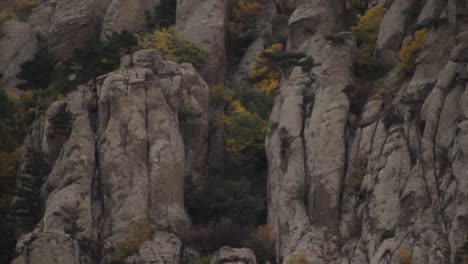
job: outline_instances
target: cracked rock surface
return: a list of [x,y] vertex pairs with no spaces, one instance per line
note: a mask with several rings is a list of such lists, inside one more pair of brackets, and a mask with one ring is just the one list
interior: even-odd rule
[[[460,252],[468,226],[466,192],[468,175],[467,116],[467,43],[466,1],[379,1],[387,7],[377,42],[378,55],[385,60],[395,60],[404,38],[412,34],[411,23],[427,25],[428,21],[445,20],[440,26],[430,27],[428,40],[417,58],[415,72],[410,77],[401,73],[397,65],[383,78],[372,84],[382,95],[370,96],[361,113],[355,114],[350,110],[351,100],[345,93],[347,87],[363,85],[354,78],[351,70],[355,47],[353,41],[347,39],[343,45],[333,45],[325,40],[325,36],[335,32],[338,10],[333,1],[310,0],[300,4],[289,21],[290,34],[288,45],[312,56],[319,64],[309,76],[296,69],[283,81],[272,113],[266,142],[269,165],[269,221],[277,234],[279,259],[285,261],[304,253],[307,263],[418,263],[465,263]],[[304,25],[313,23],[317,29],[313,36],[302,35]]]
[[[110,248],[127,236],[132,223],[142,219],[148,221],[157,230],[153,240],[144,243],[137,254],[128,259],[129,263],[179,263],[181,258],[181,243],[175,233],[189,224],[183,202],[183,181],[186,174],[198,175],[204,167],[207,145],[208,121],[207,117],[208,99],[208,86],[191,65],[163,61],[159,53],[154,50],[141,50],[125,58],[120,69],[101,77],[97,85],[90,87],[81,86],[66,98],[51,105],[44,119],[36,121],[35,128],[25,140],[27,146],[45,153],[53,168],[46,182],[46,196],[44,217],[33,232],[22,236],[17,248],[19,256],[13,263],[95,263],[97,257],[91,254],[97,250],[100,259],[106,259],[111,255]],[[70,137],[63,140],[52,140],[47,136],[52,133],[47,122],[62,104],[75,116]],[[182,105],[192,113],[187,117],[181,118]],[[187,139],[182,132],[190,126],[192,137]],[[96,248],[92,241],[102,241],[101,248]]]

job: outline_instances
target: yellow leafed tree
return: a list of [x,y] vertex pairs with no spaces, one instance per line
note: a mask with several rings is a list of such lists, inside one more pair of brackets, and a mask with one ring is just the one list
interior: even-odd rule
[[413,72],[417,55],[421,50],[426,42],[428,37],[428,29],[423,29],[416,32],[413,40],[409,42],[403,46],[399,53],[399,57],[400,63],[401,68],[408,72]]
[[364,59],[370,59],[373,54],[375,49],[381,22],[383,18],[385,13],[385,9],[383,5],[379,4],[367,10],[364,15],[358,15],[358,21],[356,25],[352,29],[353,34],[356,38],[358,42],[359,46],[359,55]]

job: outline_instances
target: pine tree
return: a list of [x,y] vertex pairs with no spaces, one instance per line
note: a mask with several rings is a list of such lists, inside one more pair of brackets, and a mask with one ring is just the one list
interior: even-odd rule
[[32,60],[27,61],[20,65],[21,70],[19,74],[17,74],[17,78],[25,81],[25,83],[19,84],[18,87],[23,90],[30,89],[44,89],[49,86],[53,79],[53,74],[55,65],[55,61],[44,52],[40,51]]

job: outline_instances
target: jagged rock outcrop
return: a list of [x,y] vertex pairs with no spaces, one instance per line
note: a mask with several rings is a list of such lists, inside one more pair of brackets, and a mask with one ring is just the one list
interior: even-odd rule
[[38,46],[35,32],[25,23],[17,21],[7,21],[0,26],[0,87],[6,90],[15,90],[17,83],[16,75],[18,72],[21,64],[26,61],[33,58]]
[[[147,221],[156,231],[153,240],[142,243],[138,254],[128,258],[129,263],[179,263],[182,256],[181,242],[174,232],[190,224],[183,205],[183,183],[185,175],[201,173],[206,159],[208,124],[207,114],[208,102],[208,86],[191,65],[163,61],[159,53],[154,50],[143,50],[123,58],[121,68],[100,78],[96,86],[81,86],[62,100],[51,105],[44,118],[36,121],[35,129],[27,136],[25,148],[44,152],[53,168],[44,185],[45,204],[44,216],[33,232],[22,236],[17,246],[18,258],[13,263],[98,263],[101,259],[108,260],[117,242],[125,239],[133,223],[142,219]],[[53,126],[46,120],[52,120],[55,113],[64,106],[73,114],[74,120],[68,140],[51,140]],[[189,137],[183,133],[188,127],[192,130]]]
[[232,248],[227,246],[222,248],[215,252],[211,260],[211,264],[222,264],[226,263],[231,264],[257,264],[256,259],[254,254],[252,250],[245,248]]
[[102,22],[103,17],[111,0],[49,0],[34,9],[27,23],[39,33],[39,37],[44,41],[44,46],[47,47],[49,53],[58,59],[62,59],[71,55],[75,49],[80,47],[84,42],[88,40],[99,32]]
[[[309,74],[301,74],[297,68],[283,81],[271,117],[267,141],[267,152],[269,163],[269,222],[277,233],[279,259],[286,262],[300,255],[309,263],[463,263],[463,248],[467,225],[466,181],[467,177],[466,134],[467,46],[466,1],[380,1],[388,7],[377,40],[378,56],[388,61],[394,61],[406,38],[415,32],[407,21],[417,21],[430,30],[428,40],[416,60],[416,69],[412,75],[404,74],[397,64],[384,78],[372,83],[373,94],[363,106],[362,113],[353,112],[351,108],[356,102],[345,92],[349,89],[365,89],[367,84],[354,78],[351,70],[355,51],[352,36],[341,45],[326,42],[325,36],[337,32],[337,7],[330,1],[310,0],[300,4],[289,21],[290,34],[289,45],[293,50],[299,50],[311,55],[319,65]],[[303,25],[315,27],[316,31],[312,36],[304,35]]]

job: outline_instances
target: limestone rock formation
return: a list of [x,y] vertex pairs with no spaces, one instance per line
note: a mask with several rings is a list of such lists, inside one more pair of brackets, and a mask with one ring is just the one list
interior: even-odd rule
[[252,250],[245,248],[239,248],[223,247],[217,251],[212,257],[211,264],[221,264],[225,263],[232,264],[257,264],[256,259],[254,254]]
[[19,71],[19,66],[26,61],[33,58],[38,46],[35,32],[31,28],[31,27],[24,23],[16,21],[7,21],[0,26],[0,86],[6,90],[15,90],[17,83],[16,75]]
[[[416,21],[427,26],[428,20],[445,22],[428,25],[429,35],[426,44],[416,60],[415,73],[406,76],[395,62],[394,67],[385,77],[373,83],[374,95],[369,98],[361,113],[355,113],[350,109],[355,102],[346,93],[347,88],[364,89],[366,84],[354,79],[351,69],[355,50],[352,38],[339,45],[328,44],[324,36],[334,33],[337,10],[332,1],[311,0],[300,4],[290,19],[290,32],[289,45],[312,56],[320,64],[309,74],[303,74],[297,69],[283,81],[270,120],[270,127],[266,141],[269,164],[269,223],[273,225],[278,236],[279,259],[286,263],[302,254],[309,263],[463,263],[462,249],[467,228],[466,216],[465,182],[468,176],[466,152],[466,122],[467,58],[467,42],[466,1],[381,1],[387,8],[380,30],[376,49],[390,52],[391,59],[395,60],[405,38],[414,33],[408,21]],[[303,35],[304,24],[315,26],[316,32],[311,36]],[[385,52],[377,54],[387,60]]]
[[[25,143],[28,148],[44,152],[53,168],[45,183],[46,196],[44,216],[33,232],[22,236],[17,248],[19,256],[14,263],[97,263],[98,259],[109,259],[117,242],[124,240],[134,222],[144,219],[157,230],[153,239],[142,244],[138,254],[129,258],[130,263],[179,263],[182,250],[180,240],[173,233],[189,224],[183,205],[183,180],[187,173],[197,174],[204,167],[208,127],[207,115],[208,87],[191,65],[163,61],[159,53],[153,50],[142,50],[124,58],[120,69],[102,77],[96,86],[81,86],[66,98],[51,105],[45,118],[36,121],[36,127],[28,136]],[[49,121],[62,106],[72,113],[74,119],[69,138],[52,140],[53,128]],[[192,130],[188,139],[183,132],[188,124]],[[184,112],[192,111],[184,118]]]
[[66,58],[72,54],[74,50],[99,32],[102,20],[110,0],[50,0],[43,3],[38,7],[34,9],[28,21],[31,27],[39,32],[41,39],[45,41],[45,45],[48,49],[49,53],[58,59]]
[[133,0],[113,0],[107,9],[104,17],[101,35],[101,39],[108,40],[113,32],[120,32],[124,30],[134,33],[141,33],[148,29],[148,20],[153,18],[154,9],[160,2],[156,0],[141,0],[137,1]]

